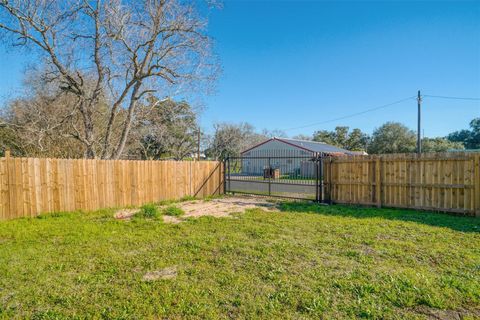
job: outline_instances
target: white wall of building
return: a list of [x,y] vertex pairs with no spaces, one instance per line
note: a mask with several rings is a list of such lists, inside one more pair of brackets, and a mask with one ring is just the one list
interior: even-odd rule
[[259,159],[250,159],[247,157],[272,157],[270,160],[270,164],[271,168],[280,169],[280,175],[294,174],[292,173],[300,174],[301,163],[309,160],[306,159],[292,158],[274,158],[277,157],[307,157],[315,155],[313,153],[277,140],[271,140],[242,154],[243,158],[242,161],[242,174],[251,175],[262,175],[264,169],[268,167],[269,163],[269,159],[265,158]]

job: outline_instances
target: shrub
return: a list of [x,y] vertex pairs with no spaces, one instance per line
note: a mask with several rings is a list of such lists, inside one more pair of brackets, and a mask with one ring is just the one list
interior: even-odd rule
[[166,208],[163,213],[166,215],[171,216],[180,216],[184,214],[185,213],[182,209],[175,206],[170,206]]
[[145,218],[155,218],[159,215],[159,211],[156,205],[154,204],[146,204],[142,206],[138,215]]

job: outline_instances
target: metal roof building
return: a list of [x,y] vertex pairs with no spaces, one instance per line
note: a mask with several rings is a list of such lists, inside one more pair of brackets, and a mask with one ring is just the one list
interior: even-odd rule
[[255,153],[262,152],[266,157],[270,152],[273,157],[275,152],[276,153],[283,150],[287,152],[292,151],[299,150],[307,152],[316,154],[333,155],[351,155],[358,154],[357,152],[353,152],[334,146],[321,142],[274,137],[241,152],[242,155],[247,156],[251,153]]
[[270,168],[279,169],[281,175],[286,175],[293,174],[305,177],[313,177],[315,173],[315,166],[311,159],[316,156],[329,156],[358,155],[358,152],[353,152],[321,142],[274,137],[241,152],[242,168],[243,173],[253,175],[261,175],[265,168]]

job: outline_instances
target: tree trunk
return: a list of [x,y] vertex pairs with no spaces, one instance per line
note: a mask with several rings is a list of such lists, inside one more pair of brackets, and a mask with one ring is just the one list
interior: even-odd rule
[[136,105],[138,98],[137,94],[142,84],[139,80],[135,85],[131,94],[130,103],[128,110],[127,116],[125,122],[122,132],[120,140],[116,149],[112,157],[114,159],[119,159],[122,153],[126,143],[133,119],[133,116],[135,111]]

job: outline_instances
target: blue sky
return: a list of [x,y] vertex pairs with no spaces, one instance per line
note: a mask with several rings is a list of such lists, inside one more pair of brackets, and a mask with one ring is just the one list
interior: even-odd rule
[[[218,83],[217,93],[207,99],[206,110],[202,116],[202,124],[208,129],[213,122],[231,122],[248,121],[258,128],[279,129],[291,128],[333,119],[415,95],[419,88],[424,94],[469,97],[480,97],[480,2],[395,2],[271,1],[226,1],[222,10],[214,11],[210,17],[210,33],[215,38],[217,50],[223,65],[223,74]],[[423,125],[425,136],[440,136],[465,127],[472,118],[480,116],[480,101],[467,101],[424,98]],[[388,121],[399,121],[414,129],[416,125],[416,101],[412,100],[391,107],[344,120],[287,132],[290,136],[301,133],[310,134],[317,129],[333,129],[337,124],[358,127],[368,132]]]
[[[452,2],[376,1],[372,2],[294,1],[227,1],[222,10],[215,10],[210,13],[209,33],[213,36],[223,68],[215,93],[205,99],[205,110],[200,118],[205,131],[210,131],[214,122],[249,122],[259,129],[287,129],[338,118],[415,95],[419,88],[424,94],[467,97],[480,97],[480,1],[467,2],[459,1]],[[449,100],[425,98],[423,104],[423,126],[425,136],[443,136],[454,130],[466,128],[470,119],[480,116],[480,101]],[[302,133],[309,134],[318,129],[332,129],[338,125],[357,127],[369,133],[386,121],[400,121],[415,130],[416,124],[416,101],[412,100],[359,116],[287,132],[290,136]],[[23,70],[29,61],[22,53],[0,51],[0,102],[20,91]]]

